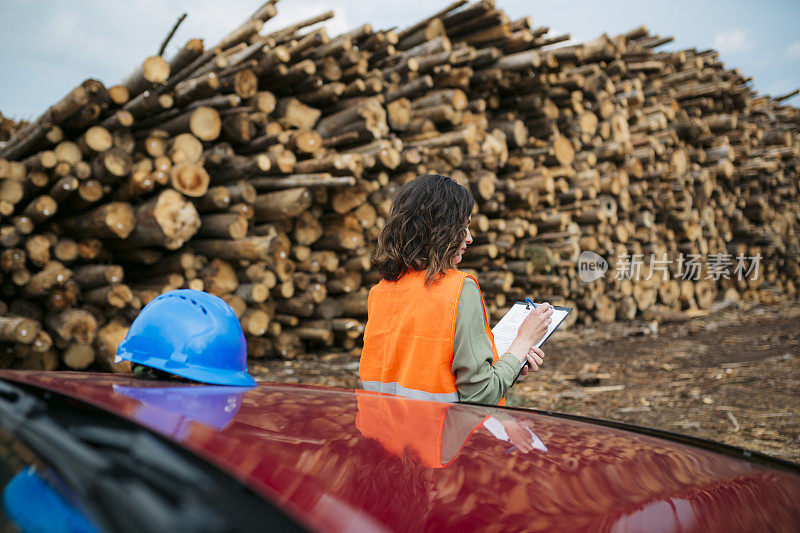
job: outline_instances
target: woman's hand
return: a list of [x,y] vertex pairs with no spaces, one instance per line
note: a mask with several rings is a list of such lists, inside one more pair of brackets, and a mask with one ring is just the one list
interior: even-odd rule
[[515,445],[517,450],[526,454],[534,450],[532,436],[528,429],[532,424],[530,421],[513,419],[504,421],[503,424],[505,430],[511,442]]
[[545,354],[535,346],[544,336],[552,319],[553,310],[549,303],[544,303],[532,311],[525,319],[518,330],[518,334],[512,343],[508,351],[517,357],[521,363],[528,362],[533,370],[538,370],[538,366],[542,363],[541,359]]
[[545,356],[544,352],[539,348],[534,346],[526,355],[527,364],[523,367],[522,372],[522,376],[526,375],[530,372],[535,372],[539,370],[539,365],[543,365],[543,359]]

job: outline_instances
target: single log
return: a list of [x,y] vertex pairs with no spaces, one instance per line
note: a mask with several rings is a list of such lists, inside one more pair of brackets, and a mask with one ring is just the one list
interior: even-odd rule
[[94,343],[95,351],[95,361],[105,370],[116,373],[131,373],[131,365],[130,361],[123,360],[116,363],[116,355],[118,346],[126,336],[129,328],[128,324],[116,319],[110,321],[98,330]]
[[133,283],[131,285],[135,295],[144,290],[155,290],[158,294],[168,291],[180,288],[185,284],[185,277],[178,273],[172,273],[159,276],[153,276],[139,282]]
[[78,242],[78,251],[80,260],[91,261],[98,259],[104,251],[102,242],[99,239],[89,238],[87,239],[83,239]]
[[69,309],[60,313],[47,315],[46,319],[46,323],[49,329],[60,339],[67,342],[74,341],[80,343],[87,344],[93,341],[97,328],[97,323],[94,317],[87,311],[80,309]]
[[73,370],[85,370],[95,359],[95,353],[93,345],[89,343],[76,342],[69,345],[64,352],[62,356],[62,360],[67,367]]
[[245,144],[251,140],[257,133],[256,125],[251,121],[250,117],[247,113],[235,111],[229,114],[226,114],[222,120],[222,137],[235,144]]
[[53,312],[57,312],[76,306],[80,290],[72,280],[68,280],[63,286],[54,288],[50,292],[47,297],[47,302],[46,304],[49,310]]
[[322,136],[317,131],[311,130],[292,130],[287,132],[286,141],[286,147],[298,154],[312,154],[319,151],[323,148]]
[[247,40],[258,33],[261,29],[263,25],[263,21],[258,18],[250,18],[223,38],[217,46],[220,49],[224,50],[232,47]]
[[[89,155],[105,151],[112,147],[113,143],[113,138],[110,132],[106,129],[100,126],[92,126],[80,137],[77,144],[81,149],[84,155]],[[77,163],[77,161],[72,164]]]
[[297,269],[309,272],[335,272],[339,266],[339,260],[336,252],[329,250],[319,250],[311,252],[308,258],[297,265]]
[[124,242],[127,247],[160,246],[170,250],[175,250],[179,248],[196,233],[200,226],[200,218],[194,206],[175,190],[167,189],[154,198],[138,207],[135,214],[137,224],[134,230]]
[[80,184],[78,178],[69,175],[61,178],[55,183],[51,187],[48,194],[56,203],[62,202],[71,196],[76,191],[77,191]]
[[109,202],[85,214],[63,220],[61,224],[72,232],[87,233],[96,238],[115,238],[126,239],[134,230],[138,218],[130,204],[123,202]]
[[0,316],[0,341],[24,344],[31,344],[36,340],[41,328],[37,322],[28,318],[20,317]]
[[273,167],[273,159],[282,162],[276,164],[282,172],[280,165],[285,165],[286,159],[282,154],[291,154],[288,160],[293,164],[295,160],[294,155],[290,152],[286,151],[275,154],[263,153],[250,156],[234,155],[224,160],[224,165],[215,167],[211,171],[212,180],[216,183],[221,183],[243,178],[253,174],[264,173],[270,171]]
[[154,131],[144,139],[144,147],[148,155],[153,158],[153,166],[159,170],[165,171],[170,169],[172,164],[187,161],[199,161],[203,154],[203,147],[201,142],[190,133],[182,133],[168,140],[166,133],[161,131]]
[[[203,282],[206,291],[221,297],[228,295],[236,290],[239,284],[236,273],[231,264],[219,258],[215,258],[205,267],[201,271],[199,275]],[[226,301],[233,306],[237,316],[241,316],[243,309],[237,309],[226,297]],[[243,307],[247,304],[238,297],[236,299]]]
[[128,90],[129,97],[134,97],[149,88],[165,83],[169,77],[170,71],[170,65],[161,56],[150,56],[143,61],[139,67],[135,70],[120,84]]
[[256,222],[265,222],[284,219],[297,216],[310,206],[313,198],[308,188],[302,187],[298,187],[275,192],[258,195],[253,205],[255,213],[255,218]]
[[258,282],[253,283],[241,283],[236,291],[236,295],[249,303],[263,303],[269,296],[269,288],[266,284]]
[[16,204],[21,201],[25,194],[25,186],[24,182],[20,180],[5,179],[0,182],[0,200],[9,203],[12,207]]
[[219,113],[216,109],[206,106],[202,106],[187,112],[159,125],[159,129],[165,131],[171,135],[176,135],[179,133],[191,132],[194,136],[203,141],[212,141],[217,139],[220,135],[222,122],[220,118]]
[[258,337],[266,333],[269,322],[269,315],[261,309],[248,308],[243,314],[240,320],[242,328],[247,335]]
[[111,101],[116,105],[121,106],[127,103],[130,97],[130,95],[126,87],[120,85],[116,85],[108,88],[108,94]]
[[81,182],[78,188],[77,195],[73,204],[72,207],[85,209],[102,199],[105,193],[104,192],[104,185],[97,180],[91,179]]
[[217,212],[228,209],[233,202],[228,188],[221,186],[208,188],[205,195],[194,201],[194,204],[200,213],[212,212]]
[[203,52],[204,48],[202,39],[190,39],[169,61],[170,72],[177,73],[200,56]]
[[122,200],[128,200],[139,197],[150,192],[156,187],[157,183],[156,173],[153,169],[153,165],[151,159],[144,159],[135,164],[130,176],[125,182],[120,185],[114,193],[115,199]]
[[341,187],[352,186],[356,184],[356,179],[351,176],[335,176],[325,173],[318,174],[296,174],[283,177],[259,177],[250,179],[250,184],[257,190],[278,190],[302,187]]
[[156,276],[175,273],[186,273],[191,271],[193,276],[199,267],[200,262],[195,254],[183,251],[177,253],[165,256],[159,254],[158,260],[148,267],[129,270],[128,275],[128,279],[143,280]]
[[28,261],[37,267],[43,267],[50,259],[50,250],[51,244],[49,239],[42,235],[32,235],[25,241],[25,251],[27,255]]
[[364,246],[365,242],[363,231],[359,229],[347,228],[325,227],[323,235],[314,245],[321,249],[344,250],[356,250]]
[[276,236],[263,236],[259,237],[251,237],[235,240],[194,239],[189,246],[196,252],[211,257],[234,260],[245,259],[254,261],[271,260],[274,253],[282,248],[281,239]]
[[0,269],[7,272],[12,272],[25,269],[25,264],[27,257],[25,250],[17,248],[6,248],[0,255]]
[[187,106],[188,111],[201,106],[200,102],[207,98],[214,96],[220,88],[221,82],[217,74],[212,72],[202,74],[198,73],[194,77],[184,80],[177,84],[173,90],[175,105],[179,107]]
[[28,172],[35,171],[46,171],[54,168],[58,164],[58,159],[54,151],[50,150],[43,150],[24,159],[22,163]]
[[346,272],[338,273],[336,277],[328,280],[326,284],[327,291],[332,294],[349,293],[356,291],[361,286],[362,278],[360,271],[344,271]]
[[121,181],[121,179],[130,174],[132,167],[132,160],[130,154],[120,148],[112,147],[99,154],[92,162],[92,176],[103,183],[115,184]]
[[249,100],[249,105],[256,110],[269,114],[274,110],[277,102],[277,100],[273,93],[266,91],[260,91]]
[[131,115],[135,119],[141,119],[164,112],[173,107],[174,103],[174,97],[169,94],[159,94],[158,92],[146,90],[126,104],[123,109]]
[[81,294],[81,298],[88,303],[103,307],[109,307],[121,309],[129,305],[133,299],[133,293],[129,287],[124,284],[119,283],[108,285],[85,291]]
[[535,50],[528,50],[503,56],[496,61],[495,66],[497,68],[510,71],[521,70],[531,68],[535,69],[539,67],[541,63],[541,56],[539,51]]
[[242,180],[234,184],[224,186],[229,194],[231,203],[235,204],[244,202],[242,203],[252,204],[255,202],[257,195],[255,188],[247,181]]
[[73,272],[73,278],[81,288],[86,289],[113,284],[121,283],[123,281],[124,271],[122,267],[118,265],[106,265],[93,264],[89,265],[82,265],[75,268]]
[[276,311],[282,313],[302,317],[310,317],[314,314],[315,304],[311,296],[307,294],[301,294],[289,300],[281,300],[276,302]]
[[210,177],[201,164],[190,162],[182,162],[172,167],[170,171],[170,183],[174,189],[183,194],[190,197],[201,197],[206,193],[210,181]]
[[308,211],[304,211],[296,219],[293,236],[296,242],[303,245],[310,245],[317,241],[323,234],[323,229],[318,218]]
[[53,256],[61,262],[64,263],[71,263],[78,259],[79,254],[78,251],[78,243],[71,239],[65,238],[60,238],[53,247]]
[[123,109],[121,109],[110,115],[99,124],[100,126],[110,130],[118,130],[124,128],[129,128],[134,123],[135,119],[131,113]]
[[301,129],[312,129],[321,115],[321,111],[312,107],[306,105],[296,98],[286,98],[279,100],[273,114],[277,118],[281,118],[289,125]]
[[45,331],[39,330],[35,340],[31,345],[30,343],[30,348],[33,353],[43,353],[47,352],[51,350],[53,344],[51,336]]
[[316,130],[324,137],[330,136],[341,131],[347,124],[363,119],[378,119],[381,113],[385,113],[379,102],[376,98],[369,98],[364,101],[321,119],[317,124]]
[[245,216],[237,213],[221,213],[201,216],[201,225],[197,233],[198,236],[211,237],[223,239],[240,239],[246,237],[248,226],[248,222]]
[[23,214],[28,217],[36,224],[43,222],[55,215],[57,208],[57,203],[50,195],[41,195],[30,202],[23,211]]

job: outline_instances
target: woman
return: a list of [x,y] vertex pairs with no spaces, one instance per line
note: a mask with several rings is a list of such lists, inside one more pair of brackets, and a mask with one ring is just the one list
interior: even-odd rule
[[495,348],[480,290],[475,278],[455,269],[472,239],[469,227],[474,200],[469,191],[448,177],[427,173],[404,185],[397,195],[387,222],[379,237],[373,261],[382,279],[369,293],[368,316],[359,371],[364,389],[435,401],[466,401],[494,404],[501,402],[524,362],[535,372],[542,363],[544,352],[534,346],[546,333],[553,312],[548,304],[540,306],[526,318],[508,352],[499,357]]

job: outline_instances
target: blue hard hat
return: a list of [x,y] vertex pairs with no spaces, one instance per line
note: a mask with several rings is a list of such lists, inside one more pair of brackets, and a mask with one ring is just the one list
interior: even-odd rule
[[197,385],[193,386],[149,387],[131,387],[114,384],[113,391],[135,399],[140,403],[132,415],[136,420],[152,429],[171,436],[181,442],[189,436],[191,423],[198,422],[220,431],[229,425],[241,407],[245,393],[251,389],[242,387]]
[[3,490],[2,499],[2,511],[14,527],[9,529],[27,532],[82,533],[95,533],[99,531],[82,512],[58,491],[52,483],[43,477],[31,466],[20,471],[10,480]]
[[188,289],[168,291],[154,299],[144,307],[132,324],[125,338],[119,345],[117,353],[118,358],[161,370],[165,372],[201,382],[223,385],[252,386],[257,384],[247,371],[246,341],[238,319],[228,304],[221,299],[205,292]]

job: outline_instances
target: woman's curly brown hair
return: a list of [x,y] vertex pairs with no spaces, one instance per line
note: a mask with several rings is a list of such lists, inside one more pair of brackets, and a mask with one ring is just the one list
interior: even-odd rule
[[465,236],[466,227],[474,205],[474,199],[468,190],[448,177],[435,174],[424,174],[405,184],[395,198],[389,218],[379,236],[372,263],[384,280],[396,281],[409,271],[425,271],[426,284],[441,278],[448,270],[455,267],[454,259]]

